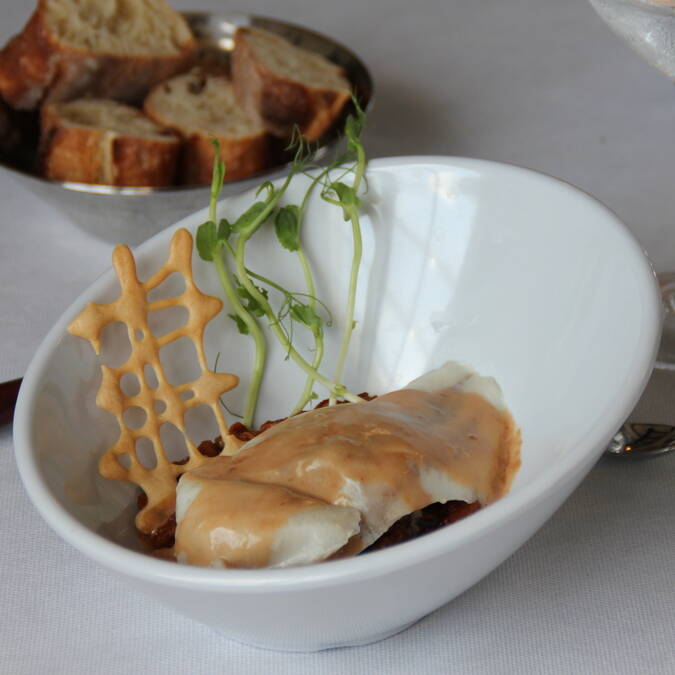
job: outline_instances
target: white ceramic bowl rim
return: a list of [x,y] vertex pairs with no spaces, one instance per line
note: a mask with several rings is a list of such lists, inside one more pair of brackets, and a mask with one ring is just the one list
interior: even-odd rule
[[[110,283],[113,273],[111,268],[78,297],[49,332],[38,349],[25,375],[14,417],[14,440],[17,463],[21,477],[36,508],[47,522],[62,538],[99,563],[128,576],[180,587],[248,592],[255,591],[288,591],[366,579],[410,566],[421,560],[441,555],[497,528],[526,508],[536,508],[556,482],[564,478],[592,452],[606,441],[606,429],[599,427],[586,437],[586,442],[570,450],[557,464],[504,498],[452,526],[386,550],[352,558],[287,569],[243,570],[219,570],[181,565],[157,559],[122,547],[89,530],[63,508],[47,488],[29,444],[31,421],[41,374],[58,342],[66,332],[69,323],[85,304],[85,299],[102,290]],[[636,277],[642,277],[646,290],[651,285],[654,289],[644,315],[650,318],[645,323],[631,373],[624,388],[616,392],[615,406],[607,427],[618,429],[635,405],[649,377],[658,346],[662,310],[653,270],[641,247],[631,232],[615,215],[610,214],[617,234],[635,253]],[[531,173],[539,179],[553,182],[608,211],[598,200],[569,184],[536,171],[486,160],[438,156],[405,156],[370,160],[369,168],[384,168],[415,164],[454,166],[458,163],[480,167],[499,166],[506,171]],[[137,249],[141,252],[157,237],[163,236],[162,231]],[[168,229],[181,227],[183,220]]]

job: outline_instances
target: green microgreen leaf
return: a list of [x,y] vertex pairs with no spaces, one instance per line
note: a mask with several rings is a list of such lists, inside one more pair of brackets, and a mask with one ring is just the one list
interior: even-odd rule
[[355,111],[347,117],[344,130],[347,141],[347,148],[349,152],[355,153],[361,146],[361,142],[360,137],[364,128],[366,116],[355,95],[352,93],[352,103]]
[[321,318],[313,308],[309,305],[298,303],[293,303],[290,307],[289,315],[296,322],[306,325],[315,335],[320,331],[323,322]]
[[228,241],[232,233],[232,226],[226,218],[222,218],[219,223],[217,233],[217,240],[224,242]]
[[228,313],[228,317],[234,321],[237,326],[239,332],[243,335],[248,335],[249,331],[248,327],[243,319],[239,315],[232,313]]
[[[261,305],[241,283],[235,278],[236,292],[248,312],[257,317],[261,317],[265,314],[265,310]],[[255,286],[255,287],[267,301],[268,298],[268,291],[262,287]]]
[[360,206],[360,201],[353,187],[347,185],[341,182],[336,182],[331,184],[331,188],[336,192],[340,201],[345,205],[354,206]]
[[289,143],[284,150],[287,152],[293,152],[292,173],[302,173],[307,169],[310,161],[315,155],[318,147],[318,143],[313,144],[304,137],[297,124],[293,127]]
[[344,220],[349,220],[352,209],[360,207],[360,200],[353,187],[349,186],[342,182],[333,182],[328,188],[334,192],[335,192],[342,207]]
[[266,181],[260,186],[256,192],[256,197],[260,195],[264,190],[267,190],[267,194],[265,199],[268,200],[274,195],[275,189],[273,183],[269,181]]
[[212,221],[208,221],[199,226],[196,236],[196,244],[198,252],[201,258],[206,261],[212,261],[214,256],[218,249],[218,238],[215,223]]
[[231,226],[232,230],[239,233],[247,232],[256,225],[263,211],[267,208],[268,204],[262,201],[256,202],[239,217]]
[[283,247],[290,251],[297,251],[300,247],[299,231],[300,221],[300,210],[298,206],[294,205],[287,205],[278,210],[275,217],[275,229],[278,240]]

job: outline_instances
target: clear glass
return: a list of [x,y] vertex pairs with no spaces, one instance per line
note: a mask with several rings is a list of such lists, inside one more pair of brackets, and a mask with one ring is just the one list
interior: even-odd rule
[[663,332],[655,367],[670,370],[675,370],[675,272],[658,275],[664,309],[664,317]]
[[[675,0],[590,0],[590,3],[607,24],[650,64],[662,72],[675,83]],[[656,367],[675,371],[675,272],[659,275],[665,314],[663,335],[656,363]]]
[[590,0],[591,5],[616,33],[624,39],[649,63],[675,81],[675,0]]

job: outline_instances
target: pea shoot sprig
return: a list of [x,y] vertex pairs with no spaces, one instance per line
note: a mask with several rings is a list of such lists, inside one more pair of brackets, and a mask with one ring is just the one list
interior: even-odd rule
[[[366,160],[360,138],[365,120],[365,115],[354,100],[356,113],[348,117],[345,126],[345,149],[324,169],[309,173],[312,153],[300,136],[294,138],[295,156],[286,179],[278,187],[266,181],[256,193],[257,200],[232,223],[224,218],[217,220],[217,203],[225,175],[225,164],[221,161],[217,140],[209,208],[209,220],[198,227],[196,239],[197,249],[201,258],[214,264],[222,288],[232,311],[228,314],[240,332],[253,337],[255,352],[253,368],[242,419],[244,425],[252,427],[267,357],[267,343],[263,328],[264,324],[281,345],[287,356],[307,374],[305,384],[291,415],[303,409],[316,395],[313,390],[316,382],[326,388],[332,404],[340,397],[354,403],[362,400],[341,383],[350,341],[355,325],[354,314],[358,274],[362,253],[358,192],[364,180]],[[305,212],[310,197],[317,186],[322,199],[342,209],[344,219],[350,223],[353,242],[353,256],[350,273],[344,325],[334,378],[330,378],[319,370],[324,356],[324,329],[332,324],[331,312],[317,296],[312,267],[304,249],[301,236]],[[275,281],[253,271],[246,264],[247,245],[255,235],[269,229],[272,224],[280,246],[296,254],[305,282],[305,291],[291,291]],[[309,186],[299,204],[280,204],[292,180],[302,173],[310,178]],[[294,346],[294,325],[301,325],[310,331],[313,341],[313,357],[310,363]],[[273,308],[270,291],[282,298],[277,309]],[[344,182],[349,174],[351,185]]]
[[[345,135],[347,146],[347,158],[352,156],[356,159],[352,172],[352,184],[348,185],[344,182],[338,181],[333,182],[324,187],[321,195],[324,200],[342,208],[344,220],[351,223],[353,242],[353,254],[350,275],[346,314],[341,343],[334,377],[335,381],[341,381],[352,333],[355,327],[354,317],[357,283],[362,254],[362,240],[359,216],[360,200],[358,195],[359,189],[364,178],[366,163],[365,152],[360,140],[365,118],[364,114],[357,105],[357,115],[348,117],[345,127]],[[335,402],[331,394],[331,403]]]

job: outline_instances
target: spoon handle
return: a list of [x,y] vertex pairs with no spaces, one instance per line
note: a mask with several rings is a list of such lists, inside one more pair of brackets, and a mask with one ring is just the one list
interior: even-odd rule
[[14,380],[0,383],[0,426],[10,423],[12,420],[22,379],[20,378]]
[[613,438],[607,449],[607,454],[623,457],[644,457],[665,454],[675,449],[675,426],[661,424],[625,423]]

